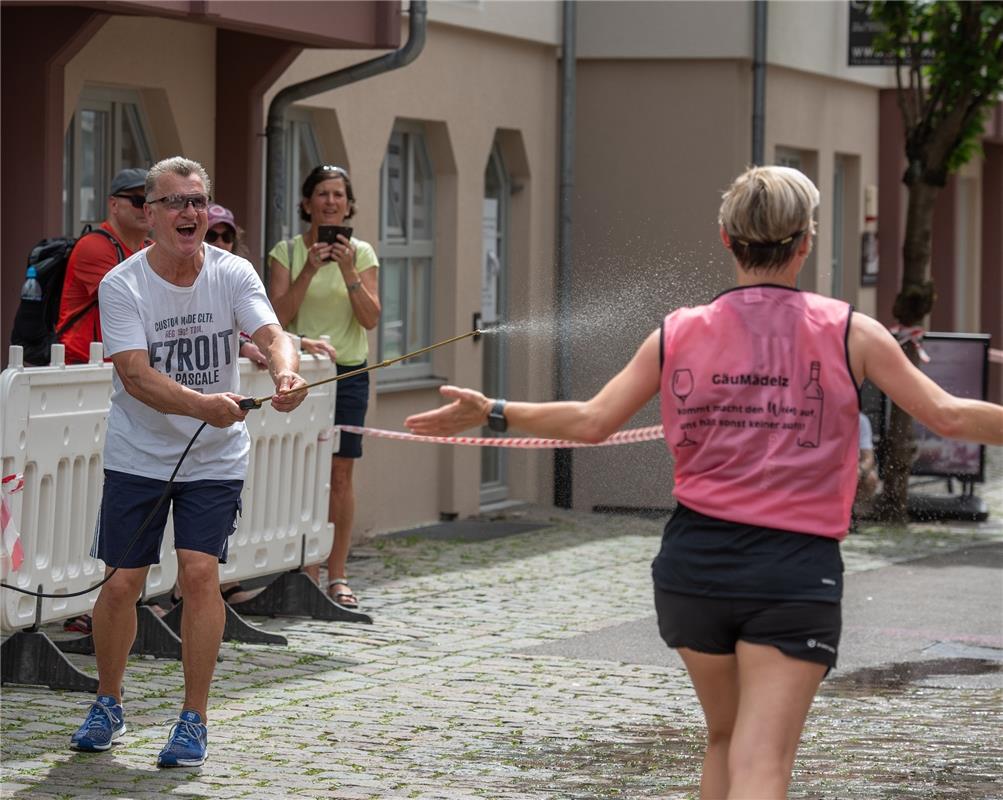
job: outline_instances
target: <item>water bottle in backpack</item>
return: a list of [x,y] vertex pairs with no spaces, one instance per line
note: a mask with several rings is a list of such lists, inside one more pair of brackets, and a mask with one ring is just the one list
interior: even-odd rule
[[37,273],[34,266],[29,266],[26,275],[26,279],[22,287],[20,298],[24,301],[41,302],[43,295],[42,288],[37,278]]

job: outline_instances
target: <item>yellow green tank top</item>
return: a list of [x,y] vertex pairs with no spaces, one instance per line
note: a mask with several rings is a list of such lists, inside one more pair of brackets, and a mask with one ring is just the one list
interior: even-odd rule
[[[340,269],[334,261],[320,268],[313,278],[297,314],[288,327],[290,332],[311,338],[327,335],[337,352],[337,364],[345,366],[356,366],[367,360],[368,350],[367,332],[354,315],[345,282]],[[289,264],[289,241],[281,241],[273,247],[269,257],[290,270],[290,283],[296,279],[306,263],[308,253],[301,234],[292,239],[292,265]],[[351,242],[356,247],[355,268],[360,273],[379,266],[375,251],[369,243],[352,237]]]

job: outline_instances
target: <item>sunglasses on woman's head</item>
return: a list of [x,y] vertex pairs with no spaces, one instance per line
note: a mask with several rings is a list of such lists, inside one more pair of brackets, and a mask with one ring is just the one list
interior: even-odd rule
[[321,165],[314,169],[314,173],[333,173],[333,174],[347,177],[348,173],[345,169],[337,166],[329,165]]
[[233,231],[228,229],[221,232],[209,229],[205,236],[205,241],[211,244],[215,243],[219,239],[228,244],[232,244],[236,238]]

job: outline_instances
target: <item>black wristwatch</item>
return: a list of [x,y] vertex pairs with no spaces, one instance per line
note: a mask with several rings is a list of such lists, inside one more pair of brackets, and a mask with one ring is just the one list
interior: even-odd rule
[[503,432],[507,431],[507,421],[503,411],[507,402],[503,399],[497,399],[494,403],[488,415],[488,426],[492,431]]

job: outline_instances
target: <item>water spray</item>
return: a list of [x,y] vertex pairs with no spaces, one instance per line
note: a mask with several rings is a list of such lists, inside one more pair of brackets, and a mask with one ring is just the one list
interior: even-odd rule
[[[208,423],[203,422],[191,438],[175,467],[162,495],[136,532],[123,553],[118,565],[114,566],[102,580],[86,589],[70,593],[59,594],[28,590],[4,582],[0,583],[0,587],[38,598],[69,598],[83,595],[93,591],[109,581],[119,568],[169,495],[177,474],[185,458],[199,435]],[[348,372],[293,389],[282,392],[283,395],[298,393],[325,384],[338,381],[403,361],[455,342],[485,333],[476,329],[467,333],[450,338],[392,359],[387,359],[379,363]],[[259,398],[244,398],[238,404],[241,409],[246,410],[262,408],[263,403],[270,402],[274,394]]]

